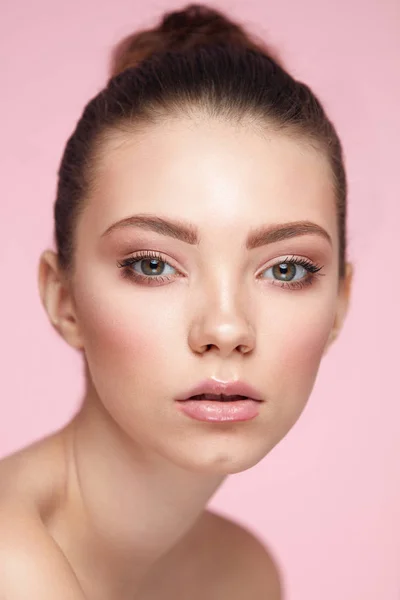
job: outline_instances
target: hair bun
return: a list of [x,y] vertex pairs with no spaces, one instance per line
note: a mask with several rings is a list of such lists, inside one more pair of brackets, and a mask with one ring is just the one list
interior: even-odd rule
[[219,11],[203,5],[192,4],[187,6],[184,10],[171,12],[165,15],[158,31],[170,34],[176,40],[184,41],[194,34],[198,36],[202,35],[222,37],[225,36],[231,37],[233,33],[243,35],[238,26],[231,21]]
[[136,66],[142,61],[155,53],[166,51],[184,51],[202,45],[229,44],[249,48],[260,51],[271,56],[270,52],[261,41],[257,41],[245,31],[243,27],[231,20],[219,11],[205,5],[191,4],[182,10],[166,13],[162,18],[157,27],[132,34],[122,40],[114,49],[111,60],[111,78],[127,69]]

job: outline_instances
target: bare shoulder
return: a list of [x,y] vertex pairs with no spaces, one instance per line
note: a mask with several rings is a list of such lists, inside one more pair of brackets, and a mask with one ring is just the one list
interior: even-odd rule
[[73,572],[66,559],[46,528],[41,515],[41,509],[47,511],[54,497],[55,483],[57,479],[56,471],[60,472],[55,442],[51,439],[29,446],[0,461],[0,600],[6,599],[15,600],[30,598],[32,600],[79,600],[83,598],[79,585]]
[[282,600],[283,596],[281,577],[278,566],[271,553],[256,535],[245,527],[229,519],[210,511],[205,511],[203,519],[204,525],[207,532],[207,545],[212,548],[212,555],[215,568],[215,575],[214,579],[217,583],[216,597],[223,599],[236,600],[246,600],[250,598],[254,600]]
[[32,600],[52,600],[56,598],[60,600],[83,600],[82,591],[75,576],[66,559],[41,522],[34,514],[20,506],[11,506],[7,503],[0,503],[0,599],[15,600],[30,598]]

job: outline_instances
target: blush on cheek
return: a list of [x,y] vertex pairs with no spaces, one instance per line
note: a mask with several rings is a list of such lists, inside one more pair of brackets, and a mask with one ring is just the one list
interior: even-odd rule
[[285,393],[289,393],[292,396],[297,396],[300,402],[306,402],[313,388],[330,330],[330,318],[325,321],[323,320],[304,323],[297,329],[296,334],[290,341],[283,352],[283,359],[282,364],[286,365],[287,371],[290,376],[286,385]]
[[293,346],[298,358],[298,362],[304,367],[308,364],[314,365],[319,362],[322,356],[325,345],[329,335],[330,327],[330,322],[321,318],[320,320],[316,321],[314,319],[309,323],[304,323],[297,340],[294,340]]
[[320,300],[316,302],[298,303],[295,308],[291,305],[286,307],[282,306],[282,302],[274,308],[274,314],[269,316],[270,348],[268,352],[273,364],[274,384],[278,398],[291,398],[290,402],[301,402],[306,400],[312,389],[329,335],[334,317],[334,305],[330,302]]
[[92,282],[85,277],[86,285],[78,287],[77,296],[77,303],[82,331],[84,348],[92,375],[101,378],[102,385],[109,386],[117,377],[122,386],[123,381],[130,387],[140,374],[149,371],[153,372],[171,354],[171,338],[175,334],[177,316],[170,315],[160,294],[150,295],[146,289],[144,294],[138,290],[134,290],[126,283],[111,284],[100,286],[97,280]]
[[132,362],[135,358],[145,347],[148,339],[142,327],[138,326],[134,319],[130,319],[123,315],[117,315],[113,312],[102,311],[102,307],[98,307],[86,317],[84,327],[84,337],[85,351],[93,355],[97,356],[105,368],[109,368],[115,363],[123,367],[123,365]]
[[117,298],[113,298],[113,294],[97,293],[89,290],[89,284],[77,292],[77,310],[80,327],[82,333],[84,350],[89,360],[90,358],[101,363],[105,366],[121,359],[124,355],[127,357],[138,352],[141,345],[140,330],[136,325],[132,307],[128,311],[121,305],[121,301]]

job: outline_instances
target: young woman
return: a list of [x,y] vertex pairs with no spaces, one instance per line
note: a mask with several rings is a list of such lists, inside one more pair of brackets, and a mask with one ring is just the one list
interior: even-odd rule
[[55,212],[56,251],[47,250],[41,256],[39,274],[40,296],[51,323],[64,340],[83,355],[88,385],[81,408],[70,424],[56,433],[0,462],[0,598],[8,600],[111,600],[197,600],[278,600],[282,588],[274,562],[262,544],[247,530],[205,509],[208,501],[227,476],[254,466],[287,434],[300,415],[313,388],[321,358],[343,324],[350,292],[351,268],[346,259],[346,180],[340,142],[319,101],[306,85],[292,78],[265,48],[219,12],[195,5],[166,15],[156,30],[139,32],[120,43],[114,55],[112,76],[106,88],[88,103],[66,147],[60,167]]

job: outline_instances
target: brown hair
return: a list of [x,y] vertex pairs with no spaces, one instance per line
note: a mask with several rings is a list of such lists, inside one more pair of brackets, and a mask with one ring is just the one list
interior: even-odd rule
[[73,270],[74,248],[74,230],[88,192],[95,176],[95,164],[99,151],[108,133],[121,128],[132,130],[143,125],[166,122],[171,118],[197,111],[237,122],[245,117],[262,125],[266,123],[317,145],[328,157],[334,181],[339,239],[339,277],[344,278],[346,257],[346,215],[347,187],[341,144],[334,127],[326,115],[320,102],[307,85],[294,79],[283,67],[277,57],[260,41],[215,9],[202,5],[190,4],[185,9],[165,14],[155,29],[140,31],[122,40],[113,53],[111,64],[111,77],[106,87],[87,104],[73,134],[68,141],[60,164],[55,210],[55,237],[60,267],[67,271]]

